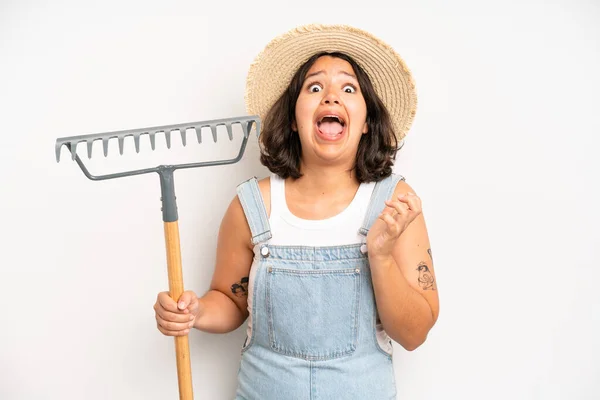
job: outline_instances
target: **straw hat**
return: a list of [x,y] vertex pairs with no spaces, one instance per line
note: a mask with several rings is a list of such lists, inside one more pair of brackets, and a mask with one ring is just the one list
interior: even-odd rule
[[416,112],[417,100],[415,85],[410,72],[402,59],[391,47],[368,32],[347,25],[325,25],[311,24],[298,27],[273,39],[256,58],[250,67],[247,78],[245,99],[248,113],[259,115],[262,120],[273,104],[286,89],[297,69],[313,55],[321,51],[345,53],[354,59],[367,73],[378,95],[386,106],[391,118],[398,139],[402,140],[408,132]]

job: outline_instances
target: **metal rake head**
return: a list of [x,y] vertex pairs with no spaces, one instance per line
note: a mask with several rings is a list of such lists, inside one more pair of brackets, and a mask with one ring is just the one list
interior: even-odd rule
[[[84,173],[89,179],[96,180],[115,178],[152,172],[160,172],[166,168],[170,170],[218,165],[231,164],[240,160],[245,149],[250,132],[255,123],[257,135],[260,131],[260,118],[256,115],[179,124],[178,124],[94,134],[58,138],[55,145],[56,159],[59,163],[62,146],[66,146],[70,152],[72,159],[76,161]],[[195,130],[198,143],[202,143],[202,128],[210,128],[214,143],[218,141],[217,129],[220,125],[225,127],[230,141],[233,140],[233,127],[236,123],[240,125],[244,135],[240,150],[237,156],[231,159],[166,166],[162,165],[158,167],[117,173],[113,174],[97,176],[91,175],[77,154],[77,145],[86,142],[88,159],[92,157],[92,149],[94,141],[102,141],[104,156],[107,156],[109,141],[116,138],[118,140],[119,152],[123,154],[125,138],[129,136],[133,137],[136,153],[140,151],[140,137],[148,135],[153,151],[156,146],[156,134],[164,132],[167,148],[171,148],[171,137],[173,133],[179,132],[184,147],[187,141],[187,130],[191,129]]]
[[217,126],[225,126],[229,139],[233,141],[233,134],[232,125],[237,123],[241,125],[246,140],[254,122],[257,126],[257,135],[260,127],[260,121],[258,116],[246,116],[248,117],[231,118],[196,122],[152,127],[86,135],[81,135],[68,137],[58,138],[55,145],[56,159],[59,163],[62,146],[67,146],[74,161],[76,157],[77,144],[84,142],[87,144],[87,152],[88,158],[92,158],[92,147],[94,142],[100,140],[102,143],[104,156],[107,156],[108,150],[109,140],[116,138],[118,141],[119,151],[121,155],[123,154],[125,138],[129,136],[133,137],[136,152],[139,153],[140,145],[140,137],[148,135],[152,150],[154,150],[156,145],[156,134],[164,132],[167,148],[171,148],[171,135],[176,132],[180,133],[183,146],[187,145],[187,130],[191,129],[195,130],[198,143],[202,143],[202,128],[210,128],[214,142],[217,143]]

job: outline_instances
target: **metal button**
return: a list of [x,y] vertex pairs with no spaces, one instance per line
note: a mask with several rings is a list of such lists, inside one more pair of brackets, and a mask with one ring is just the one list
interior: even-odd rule
[[358,269],[355,269],[355,271],[357,274],[360,273],[360,269],[356,268]]
[[366,244],[362,244],[360,248],[360,250],[362,254],[366,254],[368,250],[367,251],[367,246]]
[[266,258],[267,257],[269,256],[269,250],[268,246],[265,245],[260,248],[260,252],[262,256]]

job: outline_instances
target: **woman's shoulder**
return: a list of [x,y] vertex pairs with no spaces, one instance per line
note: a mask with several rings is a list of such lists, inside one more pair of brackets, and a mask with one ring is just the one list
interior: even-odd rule
[[390,177],[395,180],[397,181],[394,191],[394,196],[400,195],[401,194],[405,194],[409,192],[416,194],[415,190],[411,187],[411,185],[407,183],[405,177],[402,175],[395,173]]
[[[254,177],[244,182],[240,183],[240,185],[244,184],[250,180],[256,179],[266,210],[268,217],[270,214],[270,209],[271,187],[271,175],[261,179]],[[239,195],[236,195],[232,201],[239,203]],[[240,206],[241,208],[241,203]]]

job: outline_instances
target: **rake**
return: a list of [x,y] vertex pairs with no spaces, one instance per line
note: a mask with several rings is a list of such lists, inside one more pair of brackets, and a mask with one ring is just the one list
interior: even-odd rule
[[[70,152],[72,160],[76,161],[86,177],[92,180],[104,180],[156,172],[160,177],[162,210],[167,258],[168,279],[171,298],[177,302],[184,290],[181,260],[181,254],[176,200],[174,186],[174,170],[231,164],[238,162],[242,157],[246,147],[250,132],[255,123],[257,136],[260,130],[260,120],[258,116],[246,116],[240,117],[170,125],[86,135],[58,138],[55,147],[57,163],[59,162],[62,147],[66,146]],[[102,141],[104,157],[108,155],[108,146],[111,139],[118,139],[119,154],[123,155],[125,137],[133,137],[136,153],[140,151],[140,137],[148,135],[153,151],[155,147],[157,133],[164,133],[167,148],[171,149],[171,134],[180,132],[182,145],[186,145],[187,129],[195,130],[198,143],[202,143],[202,128],[209,128],[212,134],[213,142],[217,143],[217,127],[225,126],[229,139],[233,141],[233,131],[232,127],[237,124],[241,126],[243,134],[243,138],[238,155],[231,159],[190,163],[175,165],[162,165],[152,168],[141,169],[102,175],[92,175],[88,170],[77,153],[77,144],[86,143],[88,159],[92,157],[92,148],[95,141]],[[176,359],[178,379],[179,395],[181,400],[193,400],[193,394],[188,336],[175,336]]]

